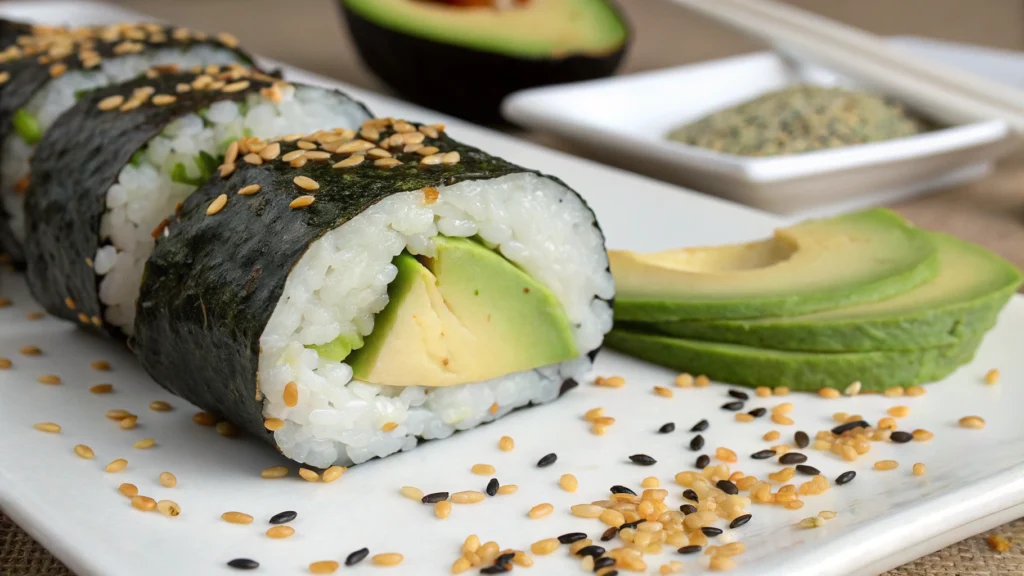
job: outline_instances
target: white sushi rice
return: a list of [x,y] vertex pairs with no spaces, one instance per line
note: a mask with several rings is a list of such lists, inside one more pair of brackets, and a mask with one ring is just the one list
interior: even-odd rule
[[[61,114],[73,106],[76,101],[76,93],[120,83],[139,76],[152,67],[159,65],[176,64],[185,69],[198,65],[242,63],[238,54],[228,49],[205,45],[198,45],[187,49],[177,48],[167,48],[135,54],[103,59],[97,68],[89,70],[73,70],[49,81],[33,95],[24,109],[36,119],[41,130],[45,133]],[[29,161],[35,146],[27,144],[13,129],[0,146],[0,196],[15,238],[22,243],[25,237],[25,227],[23,197],[15,192],[17,184],[29,174]]]
[[154,247],[152,232],[162,220],[172,214],[177,203],[184,201],[197,187],[172,180],[171,170],[178,162],[184,165],[189,178],[197,178],[201,172],[196,160],[201,151],[216,157],[223,154],[226,144],[247,135],[268,138],[294,133],[309,133],[325,127],[357,128],[368,116],[362,107],[338,92],[314,87],[289,85],[281,88],[281,103],[276,103],[258,94],[249,94],[242,104],[231,101],[217,102],[201,115],[191,114],[175,120],[147,144],[137,165],[129,163],[119,173],[118,180],[107,193],[107,210],[103,216],[100,229],[101,245],[94,258],[94,270],[100,278],[99,297],[105,306],[104,319],[129,335],[133,333],[137,299],[145,264]]
[[[468,181],[440,188],[437,203],[426,205],[422,191],[403,192],[385,199],[315,242],[294,267],[262,336],[258,375],[265,416],[284,419],[284,427],[275,432],[275,441],[287,457],[319,467],[357,463],[416,447],[418,438],[439,439],[495,419],[530,403],[546,403],[556,398],[564,379],[580,380],[592,365],[585,353],[599,347],[613,320],[609,300],[615,290],[602,240],[591,213],[573,192],[553,181],[530,173],[521,173],[490,180]],[[478,383],[435,388],[379,386],[354,380],[352,370],[346,363],[322,359],[306,345],[326,344],[343,334],[371,334],[375,315],[388,303],[387,286],[398,274],[391,260],[404,250],[432,257],[435,250],[431,239],[438,235],[466,237],[477,235],[550,289],[559,300],[573,325],[579,359]],[[295,407],[287,407],[282,399],[286,384],[295,381],[299,388],[299,401]],[[381,427],[391,421],[399,425],[386,433]],[[489,411],[495,403],[499,407],[495,415]]]

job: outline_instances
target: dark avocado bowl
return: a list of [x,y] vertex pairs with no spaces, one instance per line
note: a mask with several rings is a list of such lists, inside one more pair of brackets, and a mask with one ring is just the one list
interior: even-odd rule
[[630,39],[629,27],[613,0],[339,0],[350,33],[365,66],[406,100],[471,121],[490,123],[501,121],[499,106],[504,97],[515,91],[538,86],[587,80],[611,75],[621,63]]

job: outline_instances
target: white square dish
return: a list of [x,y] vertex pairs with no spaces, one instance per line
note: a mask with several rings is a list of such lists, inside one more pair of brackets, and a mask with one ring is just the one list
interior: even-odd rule
[[786,156],[748,157],[722,153],[667,140],[668,131],[718,111],[795,83],[857,87],[855,83],[817,67],[795,66],[777,54],[762,52],[668,69],[586,82],[531,89],[511,95],[503,104],[503,114],[511,121],[536,130],[552,132],[609,163],[772,212],[804,215],[834,213],[877,204],[970,180],[987,173],[992,161],[1007,151],[1008,126],[998,120],[946,127],[906,138]]
[[[621,374],[629,383],[619,390],[585,384],[550,405],[523,410],[487,426],[352,468],[333,484],[303,482],[295,474],[295,468],[266,445],[250,438],[224,438],[190,420],[196,409],[156,385],[125,348],[54,319],[28,320],[25,313],[37,310],[20,276],[0,271],[0,294],[14,302],[0,309],[0,356],[13,359],[13,368],[0,371],[0,508],[80,576],[163,576],[240,574],[224,565],[231,557],[255,557],[263,566],[252,574],[301,575],[314,560],[341,560],[356,548],[403,553],[405,562],[390,570],[363,565],[337,573],[425,576],[449,575],[464,538],[471,533],[508,547],[526,549],[534,541],[581,529],[596,537],[606,528],[598,522],[572,517],[568,506],[605,497],[612,483],[638,487],[644,476],[657,476],[675,506],[682,502],[672,475],[693,465],[686,430],[699,419],[709,419],[708,447],[728,446],[741,455],[742,469],[761,476],[775,466],[745,456],[768,445],[760,438],[767,430],[782,428],[788,440],[796,426],[780,427],[763,419],[743,425],[718,407],[728,398],[725,385],[676,390],[671,400],[650,392],[654,385],[670,385],[674,373],[609,351],[598,356],[597,374]],[[838,409],[876,419],[892,404],[908,404],[912,412],[903,425],[933,430],[933,442],[875,446],[870,456],[852,464],[815,451],[811,461],[831,478],[850,468],[859,471],[855,482],[808,500],[803,511],[788,511],[776,506],[750,506],[754,519],[734,534],[748,546],[734,576],[870,576],[1024,514],[1024,431],[1018,414],[1024,402],[1024,354],[1024,299],[1015,296],[972,363],[918,398],[890,399],[877,394],[832,401],[801,393],[787,396],[799,425],[809,431],[832,427],[829,415]],[[764,213],[556,152],[284,65],[285,78],[345,89],[381,115],[446,122],[453,136],[516,162],[556,175],[581,192],[600,220],[610,247],[638,250],[733,242],[764,236],[782,221]],[[400,496],[399,487],[410,484],[428,491],[481,489],[488,479],[469,472],[475,463],[493,464],[502,483],[519,485],[519,492],[456,508],[447,520],[436,520],[431,509]],[[0,15],[54,23],[140,20],[143,16],[103,5],[78,2],[0,3]],[[180,503],[183,513],[174,519],[133,509],[116,488],[123,482],[135,483],[143,494]],[[536,576],[584,574],[578,561],[562,550],[537,560],[525,573]],[[270,541],[264,534],[269,516],[284,510],[296,510],[295,537]],[[580,416],[597,405],[619,420],[606,436],[593,436]],[[685,557],[669,552],[651,558],[647,574],[656,574],[660,563],[681,558],[687,574],[706,574],[706,557]],[[793,522],[822,510],[836,510],[840,515],[818,530],[796,529]],[[140,415],[137,429],[122,430],[103,415],[114,407]],[[257,518],[249,527],[222,522],[219,514],[236,509]],[[978,413],[989,421],[984,431],[957,428],[957,418]],[[290,465],[291,476],[278,480],[262,479],[258,471],[272,465]],[[641,469],[625,458],[642,450],[659,459],[658,464]],[[903,464],[896,472],[872,471],[873,460],[895,457]],[[572,472],[580,481],[579,491],[570,494],[558,486],[559,475]],[[540,520],[526,517],[531,506],[551,502],[556,512]],[[986,387],[980,380],[992,366],[1002,369],[1003,383]],[[34,430],[32,425],[47,420],[64,426],[59,436]],[[104,473],[104,464],[122,456],[130,463],[121,473]],[[72,448],[82,442],[97,453],[93,460],[77,459]],[[162,470],[176,474],[179,485],[167,489],[156,480]],[[549,452],[559,453],[558,463],[548,468],[536,468],[537,459]],[[515,451],[501,452],[496,444],[503,434],[515,438]],[[908,469],[913,462],[927,462],[929,474],[914,478]],[[132,443],[147,436],[157,440],[152,450],[135,450]],[[113,383],[113,395],[89,394],[89,386]],[[155,400],[168,401],[175,410],[158,413],[147,408]],[[114,369],[104,373],[89,368],[93,360],[108,360]],[[19,348],[31,344],[43,348],[40,356],[21,356]],[[60,375],[62,385],[40,385],[40,374]],[[771,407],[782,398],[754,398],[749,405]],[[679,426],[673,435],[654,432],[668,420]]]

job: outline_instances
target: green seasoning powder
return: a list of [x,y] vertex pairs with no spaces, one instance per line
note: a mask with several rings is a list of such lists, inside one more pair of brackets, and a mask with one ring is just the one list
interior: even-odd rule
[[668,139],[725,153],[747,156],[763,156],[784,155],[892,139],[922,133],[930,128],[925,121],[910,114],[899,104],[877,95],[835,88],[801,85],[765,94],[753,100],[718,112],[669,133]]

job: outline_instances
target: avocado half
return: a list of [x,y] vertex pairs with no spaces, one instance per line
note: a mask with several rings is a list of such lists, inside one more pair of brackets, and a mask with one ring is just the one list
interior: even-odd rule
[[618,68],[629,44],[629,28],[618,7],[610,0],[339,0],[351,35],[365,66],[404,98],[427,107],[478,122],[500,122],[500,104],[504,97],[515,91],[538,86],[587,80],[611,75]]

